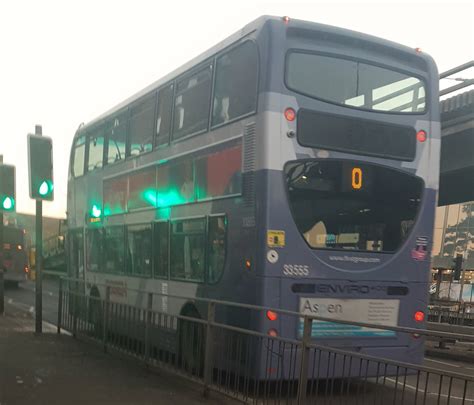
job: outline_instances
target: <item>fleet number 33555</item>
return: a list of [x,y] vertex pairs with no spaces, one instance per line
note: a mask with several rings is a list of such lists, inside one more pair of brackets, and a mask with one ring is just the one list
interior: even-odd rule
[[283,267],[283,274],[287,276],[291,276],[304,277],[309,275],[309,267],[308,265],[288,264],[284,264]]

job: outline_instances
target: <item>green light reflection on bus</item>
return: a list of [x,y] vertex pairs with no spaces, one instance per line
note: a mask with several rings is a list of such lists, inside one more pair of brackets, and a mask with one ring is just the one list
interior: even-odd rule
[[183,198],[177,190],[170,190],[164,191],[152,189],[149,189],[144,191],[142,195],[144,200],[153,207],[157,208],[161,208],[186,203],[187,200]]

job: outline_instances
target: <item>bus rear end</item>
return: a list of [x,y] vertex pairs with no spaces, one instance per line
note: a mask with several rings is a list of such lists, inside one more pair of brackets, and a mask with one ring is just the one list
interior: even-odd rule
[[[327,318],[391,326],[423,327],[427,302],[434,210],[436,206],[440,139],[436,67],[430,58],[414,50],[361,34],[306,22],[273,20],[270,24],[277,39],[271,45],[272,70],[265,79],[269,83],[264,134],[266,149],[261,151],[262,167],[257,176],[261,192],[259,200],[262,228],[259,249],[263,304]],[[420,363],[423,357],[423,340],[413,335],[317,320],[313,322],[311,336],[318,343],[385,358]],[[303,328],[303,320],[286,316],[262,320],[262,329],[286,337],[301,338]]]
[[6,226],[4,229],[3,264],[4,276],[5,281],[17,284],[20,282],[25,280],[29,270],[28,265],[27,254],[25,246],[24,230],[20,228],[10,226]]

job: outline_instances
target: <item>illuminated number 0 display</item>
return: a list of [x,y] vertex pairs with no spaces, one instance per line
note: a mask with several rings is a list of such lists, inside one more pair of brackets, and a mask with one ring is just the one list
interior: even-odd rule
[[355,167],[352,170],[352,187],[353,189],[358,190],[362,188],[362,172],[361,168]]

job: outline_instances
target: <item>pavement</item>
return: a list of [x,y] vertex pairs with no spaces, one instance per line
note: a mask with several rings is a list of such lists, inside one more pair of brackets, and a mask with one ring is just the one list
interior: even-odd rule
[[38,336],[34,335],[34,321],[32,313],[16,306],[6,303],[5,316],[0,316],[0,405],[85,404],[174,404],[221,404],[234,402],[213,393],[209,399],[202,398],[202,386],[176,376],[163,373],[151,373],[135,361],[118,358],[105,354],[97,347],[77,340],[66,334],[57,335],[54,325],[43,322],[43,334]]
[[[207,402],[201,395],[201,387],[179,377],[161,372],[157,375],[149,372],[136,361],[104,354],[98,346],[76,340],[66,335],[57,336],[54,324],[57,320],[58,280],[43,281],[43,319],[47,321],[43,325],[44,335],[39,337],[33,335],[34,324],[32,318],[35,308],[34,282],[21,283],[19,287],[5,290],[7,315],[0,319],[0,405],[23,404],[85,404],[167,404],[172,402],[178,404],[213,404],[234,403],[229,399],[213,392]],[[450,392],[450,404],[474,404],[474,383],[468,386],[464,403],[462,398],[465,387],[457,380],[451,386],[449,378],[437,379],[432,377],[427,385],[428,395],[425,394],[425,380],[419,382],[414,374],[406,378],[405,397],[406,403],[414,403],[416,397],[426,397],[426,404],[438,403],[436,398],[441,391],[443,402]],[[442,373],[449,371],[474,378],[474,357],[465,357],[466,353],[470,356],[471,348],[457,344],[446,349],[437,350],[434,342],[428,342],[424,365],[437,369]],[[380,391],[380,385],[368,384],[368,390],[372,389],[374,396],[382,395],[391,404],[393,400],[393,388],[401,383],[396,378],[388,377],[384,383],[384,396]],[[346,396],[332,398],[331,402],[349,405],[353,403],[364,404],[366,399],[354,394],[350,399]]]

